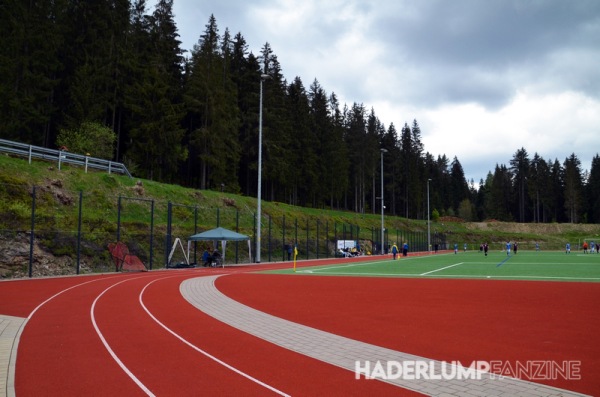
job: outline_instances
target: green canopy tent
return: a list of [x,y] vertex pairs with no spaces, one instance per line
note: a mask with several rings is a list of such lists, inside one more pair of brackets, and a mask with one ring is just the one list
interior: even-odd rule
[[221,227],[217,227],[217,228],[193,235],[189,237],[189,241],[213,241],[216,245],[220,240],[222,249],[223,268],[224,266],[226,245],[228,241],[232,241],[236,242],[243,241],[248,241],[249,258],[251,258],[251,244],[249,236],[232,231]]

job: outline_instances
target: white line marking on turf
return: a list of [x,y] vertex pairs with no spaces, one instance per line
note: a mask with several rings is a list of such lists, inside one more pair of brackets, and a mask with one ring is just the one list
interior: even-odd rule
[[[297,273],[313,273],[335,269],[342,268],[354,267],[359,266],[367,266],[380,264],[388,262],[394,262],[391,258],[387,260],[365,262],[345,264],[333,266],[329,266],[314,268],[310,270],[298,270]],[[403,258],[400,262],[404,262],[408,260],[412,260],[419,259],[425,257],[411,257],[407,258]],[[369,272],[364,274],[370,274]]]
[[420,274],[422,276],[430,274],[436,272],[446,269],[463,264],[465,262],[462,262],[458,263],[451,265],[438,269],[427,272]]
[[475,279],[484,278],[491,278],[512,280],[525,279],[530,279],[537,280],[535,279],[544,280],[546,279],[551,280],[578,280],[582,281],[591,280],[600,280],[600,278],[596,277],[574,277],[552,276],[510,276],[508,275],[504,276],[492,275],[488,276],[478,275],[436,275],[435,277],[465,278],[471,278]]

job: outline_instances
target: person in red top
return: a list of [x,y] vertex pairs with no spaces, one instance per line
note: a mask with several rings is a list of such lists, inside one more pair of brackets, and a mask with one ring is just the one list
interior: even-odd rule
[[586,241],[584,241],[583,246],[583,250],[584,254],[587,253],[588,247],[588,245]]

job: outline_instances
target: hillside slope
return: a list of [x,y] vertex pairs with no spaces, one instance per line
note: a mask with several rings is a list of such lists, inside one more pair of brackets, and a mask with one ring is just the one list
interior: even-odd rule
[[[51,162],[35,161],[30,164],[25,160],[2,155],[0,161],[0,277],[21,277],[27,275],[31,248],[34,257],[35,275],[72,274],[77,256],[76,248],[80,237],[81,272],[111,271],[113,266],[106,246],[118,238],[127,242],[131,250],[148,263],[154,261],[155,267],[164,267],[168,232],[183,239],[197,231],[223,226],[254,236],[256,198],[213,191],[204,191],[98,172],[85,173],[82,168],[63,166],[60,171]],[[272,260],[280,260],[281,244],[294,240],[302,247],[317,240],[332,240],[321,248],[317,242],[316,255],[333,255],[334,239],[342,237],[367,241],[376,240],[381,226],[381,214],[360,214],[344,211],[296,207],[281,203],[262,201],[263,240],[268,232],[276,242],[274,247],[268,247],[273,256]],[[506,223],[493,221],[470,223],[450,218],[431,223],[431,235],[444,234],[449,244],[469,244],[469,249],[477,249],[482,241],[500,245],[507,240],[520,242],[522,249],[532,248],[537,242],[545,249],[562,249],[567,241],[575,246],[585,238],[600,238],[600,225]],[[425,220],[414,220],[385,215],[388,242],[404,239],[413,232],[426,237],[427,224]],[[30,247],[33,208],[33,224],[35,232],[34,246]],[[34,204],[32,197],[34,190],[36,199]],[[262,253],[263,260],[270,258]]]

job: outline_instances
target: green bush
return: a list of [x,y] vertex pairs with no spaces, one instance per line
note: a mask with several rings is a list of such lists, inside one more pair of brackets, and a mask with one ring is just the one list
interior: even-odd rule
[[101,158],[109,160],[113,159],[114,148],[116,140],[116,135],[111,129],[95,122],[84,122],[78,129],[70,130],[60,130],[56,143],[60,147],[66,147],[70,151],[76,153],[89,155],[97,158]]

